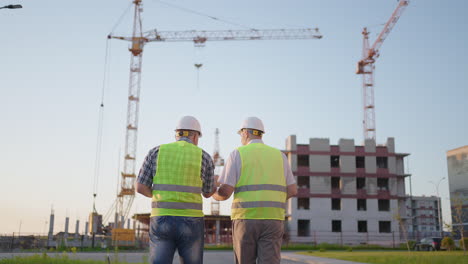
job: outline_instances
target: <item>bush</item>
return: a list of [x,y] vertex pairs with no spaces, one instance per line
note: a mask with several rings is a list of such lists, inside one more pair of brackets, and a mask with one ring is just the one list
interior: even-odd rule
[[[410,249],[413,249],[416,243],[416,241],[412,240],[408,240],[408,242]],[[406,245],[405,246],[406,248]]]
[[468,238],[464,238],[463,240],[460,240],[460,249],[463,249],[468,250]]
[[455,247],[455,244],[453,239],[450,237],[444,237],[441,242],[441,247],[444,248],[445,248],[450,251],[451,249],[452,251]]

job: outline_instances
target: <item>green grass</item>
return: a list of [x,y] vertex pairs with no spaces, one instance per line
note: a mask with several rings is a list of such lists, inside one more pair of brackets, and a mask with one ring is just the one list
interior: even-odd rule
[[[16,257],[8,259],[0,259],[0,264],[108,264],[108,261],[104,259],[102,261],[94,260],[83,260],[71,259],[66,252],[61,254],[55,253],[57,254],[48,254],[44,253],[41,255],[38,254],[36,255],[24,257]],[[113,264],[129,264],[125,261],[119,261],[111,260],[110,263]],[[147,263],[147,258],[143,257],[143,263]],[[119,257],[114,256],[116,260]]]
[[397,249],[402,250],[406,250],[406,245],[397,245],[396,248],[380,246],[381,245],[355,245],[351,246],[347,245],[343,245],[323,243],[315,245],[313,244],[296,244],[290,243],[292,244],[284,245],[282,246],[282,250],[321,250],[319,249],[326,250],[348,250],[350,249],[354,251],[357,250],[393,250]]
[[337,252],[319,252],[310,251],[306,252],[298,252],[301,254],[321,257],[338,259],[359,262],[377,264],[449,264],[468,264],[468,255],[464,256],[462,251],[449,252],[445,251],[429,252],[409,252],[401,251],[397,252],[381,251],[367,252],[363,251],[355,252],[345,252],[341,251]]
[[9,259],[1,259],[0,264],[108,264],[104,261],[86,260],[76,260],[70,259],[65,255],[60,255],[52,257],[44,254],[42,255],[37,255],[26,257],[16,257]]

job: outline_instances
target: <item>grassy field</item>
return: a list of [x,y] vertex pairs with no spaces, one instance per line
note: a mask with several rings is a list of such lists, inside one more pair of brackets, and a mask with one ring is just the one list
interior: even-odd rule
[[456,251],[448,252],[444,251],[430,252],[411,252],[401,251],[397,252],[381,251],[358,251],[354,252],[334,251],[321,252],[317,251],[309,251],[307,252],[300,252],[300,254],[309,255],[320,257],[331,258],[365,263],[380,264],[468,264],[468,255],[464,256],[462,251]]
[[0,264],[108,264],[104,261],[82,260],[77,260],[69,259],[67,255],[60,256],[56,256],[52,257],[45,255],[34,255],[36,256],[24,257],[17,257],[9,259],[1,259]]

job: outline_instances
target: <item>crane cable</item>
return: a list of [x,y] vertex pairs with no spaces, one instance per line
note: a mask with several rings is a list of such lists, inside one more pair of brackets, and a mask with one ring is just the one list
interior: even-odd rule
[[106,41],[106,47],[104,63],[104,74],[102,84],[101,95],[101,99],[99,107],[98,129],[97,134],[96,147],[96,151],[94,169],[93,197],[93,212],[97,212],[95,205],[95,202],[98,190],[100,170],[101,170],[101,158],[103,130],[104,114],[104,107],[105,91],[109,84],[109,80],[108,76],[110,61],[110,42],[108,38]]
[[[97,211],[95,206],[97,193],[98,192],[99,178],[101,167],[101,161],[102,141],[103,133],[104,111],[104,103],[105,93],[106,87],[110,87],[109,86],[110,77],[109,79],[110,59],[110,55],[111,43],[109,37],[106,40],[106,46],[104,62],[104,69],[102,85],[101,94],[101,101],[99,107],[98,130],[97,135],[96,148],[96,152],[94,166],[93,194],[93,212],[96,213]],[[130,3],[124,11],[120,16],[117,21],[112,28],[109,35],[111,35],[123,19],[128,12],[133,3]]]
[[248,29],[255,30],[255,28],[249,27],[245,25],[238,23],[230,21],[213,16],[206,14],[193,10],[183,7],[182,7],[172,4],[159,0],[153,0],[161,4],[171,8],[178,9],[182,11],[190,13],[209,18],[213,20],[214,20],[237,26]]

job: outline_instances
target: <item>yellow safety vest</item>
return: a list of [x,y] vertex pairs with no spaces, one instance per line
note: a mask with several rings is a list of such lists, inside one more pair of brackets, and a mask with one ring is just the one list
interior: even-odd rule
[[198,217],[203,217],[201,191],[202,184],[201,175],[202,149],[186,141],[181,140],[173,143],[161,145],[158,152],[156,173],[153,178],[152,195],[152,208],[151,217],[156,216],[175,216]]
[[285,209],[287,193],[286,184],[284,173],[282,153],[278,150],[261,143],[252,143],[238,148],[242,165],[240,178],[235,187],[234,199],[232,204],[231,219],[271,219],[284,220],[285,216]]

